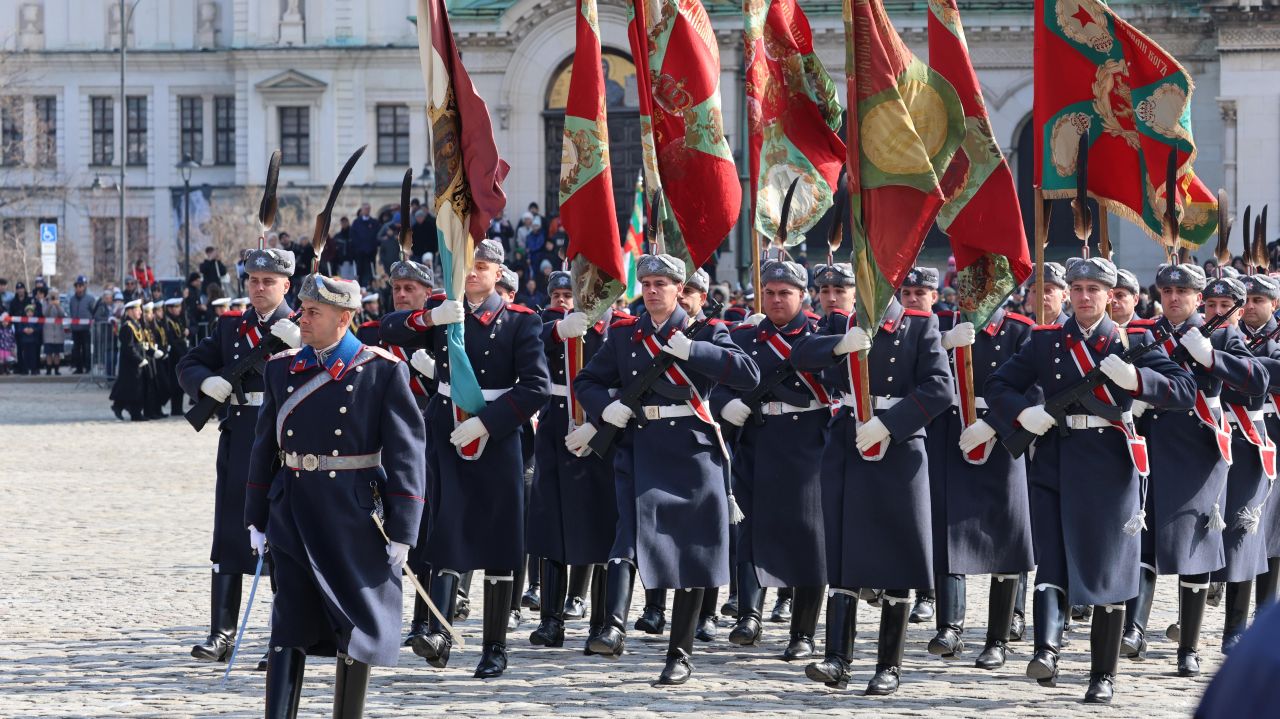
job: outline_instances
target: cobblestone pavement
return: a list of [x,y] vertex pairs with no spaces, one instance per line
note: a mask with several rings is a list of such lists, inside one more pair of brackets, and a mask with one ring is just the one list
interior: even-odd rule
[[[251,670],[267,641],[270,591],[259,592],[241,658],[226,688],[219,687],[223,666],[195,663],[187,651],[206,631],[215,429],[196,434],[180,419],[135,424],[113,420],[104,391],[60,383],[0,382],[0,441],[7,450],[0,474],[0,523],[5,535],[0,572],[0,639],[7,665],[0,687],[0,717],[260,717],[264,676]],[[837,692],[805,680],[803,666],[778,660],[787,638],[786,625],[768,623],[761,647],[730,646],[724,621],[718,641],[697,646],[695,679],[682,688],[653,687],[666,642],[631,633],[628,655],[615,663],[581,654],[586,622],[570,622],[567,648],[534,650],[527,643],[530,619],[512,636],[511,668],[501,680],[484,682],[470,678],[478,653],[474,646],[455,654],[448,670],[432,670],[406,649],[400,667],[373,671],[367,717],[440,714],[455,716],[622,716],[703,712],[714,715],[832,715],[854,713],[878,716],[1140,716],[1146,719],[1189,716],[1208,679],[1184,680],[1174,676],[1175,648],[1159,632],[1175,617],[1176,595],[1172,578],[1161,578],[1151,624],[1157,635],[1146,663],[1122,662],[1115,707],[1082,706],[1088,671],[1087,627],[1072,631],[1058,688],[1042,689],[1022,675],[1030,643],[1015,644],[1006,669],[987,673],[971,666],[986,625],[985,577],[969,583],[970,651],[963,661],[945,662],[925,652],[931,629],[912,624],[901,691],[889,699],[860,696],[874,668],[875,609],[862,605],[851,689]],[[302,716],[329,716],[333,674],[330,660],[312,659],[304,692]],[[1218,668],[1222,609],[1210,609],[1202,648],[1208,675]],[[479,643],[479,605],[461,626],[469,645]]]

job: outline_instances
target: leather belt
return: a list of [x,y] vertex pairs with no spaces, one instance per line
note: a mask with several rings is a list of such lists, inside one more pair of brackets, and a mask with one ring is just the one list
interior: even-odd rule
[[695,414],[693,408],[687,405],[646,405],[642,407],[644,418],[650,420],[693,416]]
[[[984,397],[974,397],[974,408],[981,410],[985,410],[990,409]],[[958,396],[953,398],[953,407],[960,407],[960,402]]]
[[799,413],[813,411],[821,409],[828,409],[828,405],[819,402],[815,400],[811,400],[809,404],[805,406],[798,406],[778,401],[762,403],[760,406],[760,413],[763,415],[779,415],[793,413]]
[[[1111,421],[1093,414],[1074,414],[1065,416],[1063,426],[1069,430],[1079,430],[1115,427]],[[1130,412],[1124,412],[1121,417],[1120,421],[1124,423],[1128,423],[1132,422],[1132,416]]]
[[567,385],[553,383],[550,385],[551,389],[550,394],[554,396],[564,397],[568,397],[568,389]]
[[289,469],[309,471],[307,472],[366,469],[378,467],[381,463],[381,451],[370,454],[343,456],[318,455],[312,454],[299,455],[293,452],[284,453],[284,463]]
[[[883,410],[894,406],[904,398],[897,397],[872,397],[874,410]],[[847,394],[841,396],[840,403],[845,406],[852,408],[856,410],[856,399],[851,395]]]
[[260,406],[263,404],[264,392],[244,392],[245,402],[241,403],[234,392],[229,397],[229,404],[241,406]]
[[[483,397],[486,402],[494,401],[508,392],[515,388],[503,388],[501,389],[481,389]],[[446,397],[451,397],[451,388],[449,382],[439,381],[437,392]]]

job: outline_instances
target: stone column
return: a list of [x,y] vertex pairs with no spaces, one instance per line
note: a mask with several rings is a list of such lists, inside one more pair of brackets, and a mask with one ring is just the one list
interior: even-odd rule
[[1233,202],[1237,200],[1237,105],[1235,99],[1219,98],[1218,103],[1224,126],[1223,166],[1224,176],[1224,185],[1229,197]]

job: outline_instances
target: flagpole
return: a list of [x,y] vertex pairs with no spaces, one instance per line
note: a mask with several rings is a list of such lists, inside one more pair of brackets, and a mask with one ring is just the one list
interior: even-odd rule
[[1099,252],[1102,257],[1109,260],[1112,260],[1112,250],[1109,235],[1109,230],[1108,213],[1106,207],[1100,201],[1098,216],[1099,248]]
[[1047,317],[1046,306],[1044,302],[1044,280],[1045,248],[1047,241],[1047,232],[1043,192],[1040,187],[1036,187],[1034,197],[1035,243],[1035,281],[1034,285],[1036,314],[1038,324],[1047,324],[1056,319],[1056,313],[1052,319]]
[[753,300],[753,313],[761,313],[762,303],[761,272],[761,253],[760,238],[758,230],[753,227],[752,232],[752,285],[754,293]]

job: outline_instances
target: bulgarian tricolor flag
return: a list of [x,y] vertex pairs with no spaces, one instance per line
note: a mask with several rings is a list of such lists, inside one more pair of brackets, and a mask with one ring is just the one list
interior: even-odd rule
[[1191,128],[1190,104],[1193,81],[1176,59],[1098,0],[1036,0],[1034,7],[1034,73],[1035,171],[1045,198],[1074,197],[1079,138],[1087,133],[1089,140],[1089,192],[1103,207],[1137,224],[1155,240],[1165,242],[1166,176],[1170,152],[1177,152],[1177,204],[1181,205],[1179,246],[1195,249],[1216,232],[1217,198],[1195,175],[1192,167],[1197,151]]
[[[474,240],[483,238],[489,221],[503,210],[506,198],[500,185],[510,167],[499,156],[493,135],[489,113],[463,66],[451,32],[444,0],[418,0],[417,24],[420,61],[428,98],[428,110],[434,151],[435,203],[444,292],[451,299],[463,298],[466,273],[472,263]],[[465,350],[462,322],[448,326],[451,396],[457,406],[473,415],[486,405]]]
[[940,180],[965,135],[964,110],[954,88],[940,75],[912,55],[892,26],[880,0],[843,0],[846,35],[846,69],[849,102],[847,148],[848,183],[856,281],[858,325],[870,332],[879,325],[896,289],[901,285],[944,201]]
[[643,184],[643,174],[637,178],[633,207],[623,248],[627,275],[627,285],[623,296],[629,304],[640,296],[640,286],[637,274],[637,264],[644,251],[645,216],[645,206]]
[[569,239],[567,256],[572,263],[576,311],[584,312],[593,321],[599,320],[625,288],[627,276],[616,222],[609,154],[605,91],[596,0],[577,0],[576,44],[566,107],[559,196],[561,217]]
[[651,199],[659,186],[663,189],[664,210],[670,209],[681,240],[664,231],[667,253],[683,256],[691,271],[705,263],[734,227],[741,208],[741,186],[724,130],[720,96],[720,67],[717,41],[706,11],[699,0],[628,0],[629,16],[628,34],[637,70],[642,139],[645,157],[645,190]]
[[949,235],[957,266],[959,305],[965,319],[982,327],[1017,286],[1031,275],[1032,267],[1014,182],[1008,165],[993,134],[981,89],[969,53],[956,0],[935,0],[929,4],[928,35],[930,66],[953,86],[963,108],[966,130],[965,138],[941,181],[947,199],[937,217],[938,226]]

